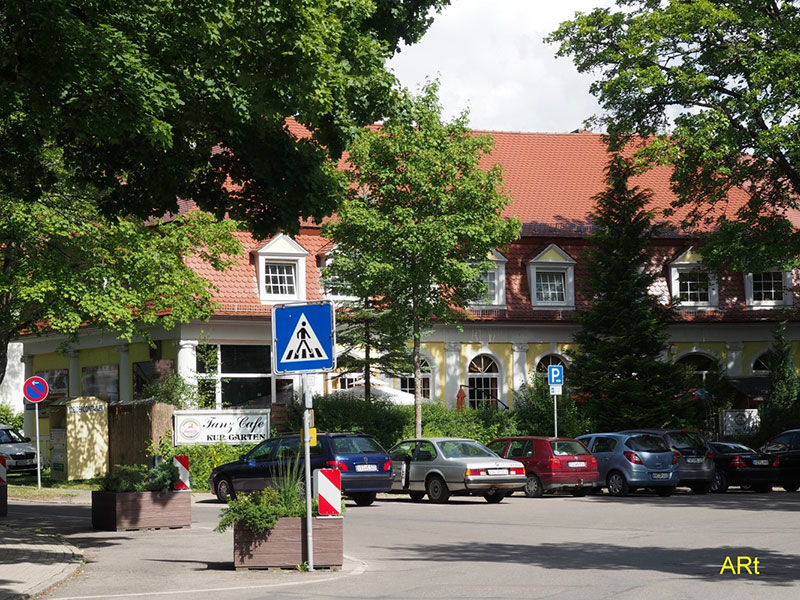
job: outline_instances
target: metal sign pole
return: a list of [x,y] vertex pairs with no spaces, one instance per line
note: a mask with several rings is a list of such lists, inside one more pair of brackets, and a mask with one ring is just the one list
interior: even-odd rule
[[307,528],[306,542],[309,571],[314,571],[313,544],[312,521],[311,469],[310,452],[310,420],[313,403],[311,375],[309,374],[302,375],[304,399],[303,424],[304,454],[304,471],[306,506],[307,512],[306,516]]
[[41,457],[40,446],[39,437],[40,439],[39,430],[39,420],[38,401],[35,405],[35,419],[36,441],[37,467],[37,484],[39,489],[41,489]]
[[557,397],[558,396],[554,395],[552,396],[554,408],[554,437],[558,437],[558,432],[557,409]]

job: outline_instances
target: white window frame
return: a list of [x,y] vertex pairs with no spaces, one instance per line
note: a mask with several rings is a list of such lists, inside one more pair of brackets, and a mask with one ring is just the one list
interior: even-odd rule
[[[575,309],[575,284],[574,267],[576,262],[565,252],[555,244],[551,244],[528,263],[528,271],[531,303],[534,309],[554,310]],[[537,273],[549,273],[562,273],[564,277],[565,291],[565,302],[539,301],[536,293]],[[552,250],[563,256],[563,260],[554,260],[542,259]]]
[[[354,302],[358,300],[358,297],[354,296],[344,295],[332,294],[328,288],[324,288],[323,293],[325,298],[335,303]],[[324,267],[329,267],[335,259],[335,254],[336,246],[324,255]]]
[[[257,281],[260,300],[264,304],[274,304],[294,300],[306,300],[306,257],[309,253],[290,237],[284,234],[280,234],[257,252]],[[267,294],[266,289],[266,264],[277,265],[287,265],[293,267],[295,279],[295,294]]]
[[502,308],[506,306],[506,266],[507,260],[503,255],[493,249],[489,261],[493,264],[486,273],[495,272],[495,292],[493,296],[487,295],[483,298],[474,302],[471,306],[478,307],[498,307]]
[[746,305],[749,309],[759,309],[789,306],[793,305],[792,277],[792,273],[778,269],[774,269],[766,272],[782,272],[783,293],[781,300],[754,300],[754,289],[753,272],[749,272],[744,274]]
[[[690,248],[670,264],[670,292],[672,297],[678,304],[678,309],[712,310],[718,308],[719,304],[719,294],[718,283],[715,275],[703,269],[700,263],[692,260],[685,260],[685,257],[692,252],[692,248]],[[680,273],[700,272],[708,276],[708,301],[685,301],[680,299]]]

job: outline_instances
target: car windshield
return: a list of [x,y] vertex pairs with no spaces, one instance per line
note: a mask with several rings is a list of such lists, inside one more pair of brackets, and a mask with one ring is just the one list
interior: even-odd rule
[[493,458],[497,458],[496,454],[484,446],[475,441],[465,440],[452,440],[450,441],[440,442],[439,445],[443,455],[447,458],[472,458],[476,457]]
[[579,455],[589,454],[588,450],[579,442],[571,440],[566,441],[562,440],[563,441],[551,441],[550,445],[554,455],[556,456]]
[[338,455],[378,453],[385,453],[385,451],[373,438],[364,436],[349,436],[345,437],[331,437],[331,445],[334,453]]
[[649,435],[638,435],[630,438],[626,441],[626,445],[635,451],[652,452],[668,452],[669,449],[665,441],[660,437]]
[[25,441],[23,436],[20,433],[13,429],[0,429],[0,443],[20,443]]
[[723,454],[731,454],[752,453],[756,453],[753,449],[743,445],[739,444],[715,444],[715,449],[719,452]]
[[704,438],[699,434],[695,432],[690,432],[673,432],[669,434],[669,436],[676,447],[684,449],[690,448],[691,449],[698,449],[702,450],[705,449],[706,445]]

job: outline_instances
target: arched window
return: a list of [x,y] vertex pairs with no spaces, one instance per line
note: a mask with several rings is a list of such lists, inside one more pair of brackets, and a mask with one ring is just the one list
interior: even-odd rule
[[550,354],[543,357],[539,362],[536,367],[536,371],[538,374],[547,375],[548,367],[551,366],[566,366],[564,360],[559,356],[555,354]]
[[705,383],[706,378],[709,372],[716,370],[716,364],[713,359],[703,354],[696,353],[687,355],[679,359],[677,363],[691,367],[696,375]]
[[[429,399],[431,398],[431,368],[427,360],[423,358],[420,359],[421,375],[421,389],[422,397]],[[414,378],[413,373],[400,377],[400,387],[401,391],[414,395]]]
[[768,354],[763,352],[754,362],[752,368],[752,374],[756,376],[769,376],[769,367]]
[[473,408],[485,407],[489,406],[493,407],[497,406],[499,383],[499,369],[497,363],[489,355],[479,355],[470,362],[467,379],[469,406]]

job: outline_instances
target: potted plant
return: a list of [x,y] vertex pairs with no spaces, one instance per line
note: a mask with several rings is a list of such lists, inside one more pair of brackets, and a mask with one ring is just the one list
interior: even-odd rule
[[[221,513],[216,531],[223,532],[232,527],[234,536],[234,568],[295,568],[308,562],[306,538],[306,508],[304,486],[300,477],[300,472],[296,463],[275,479],[274,486],[260,491],[237,495]],[[314,517],[312,527],[314,567],[341,567],[343,559],[343,519],[339,517],[318,517],[315,500],[312,507]]]
[[101,490],[92,492],[92,524],[94,529],[114,531],[150,528],[175,528],[191,526],[191,492],[187,490],[176,491],[172,488],[179,479],[178,469],[172,464],[164,462],[157,465],[148,471],[146,465],[126,466],[117,465],[101,480]]

